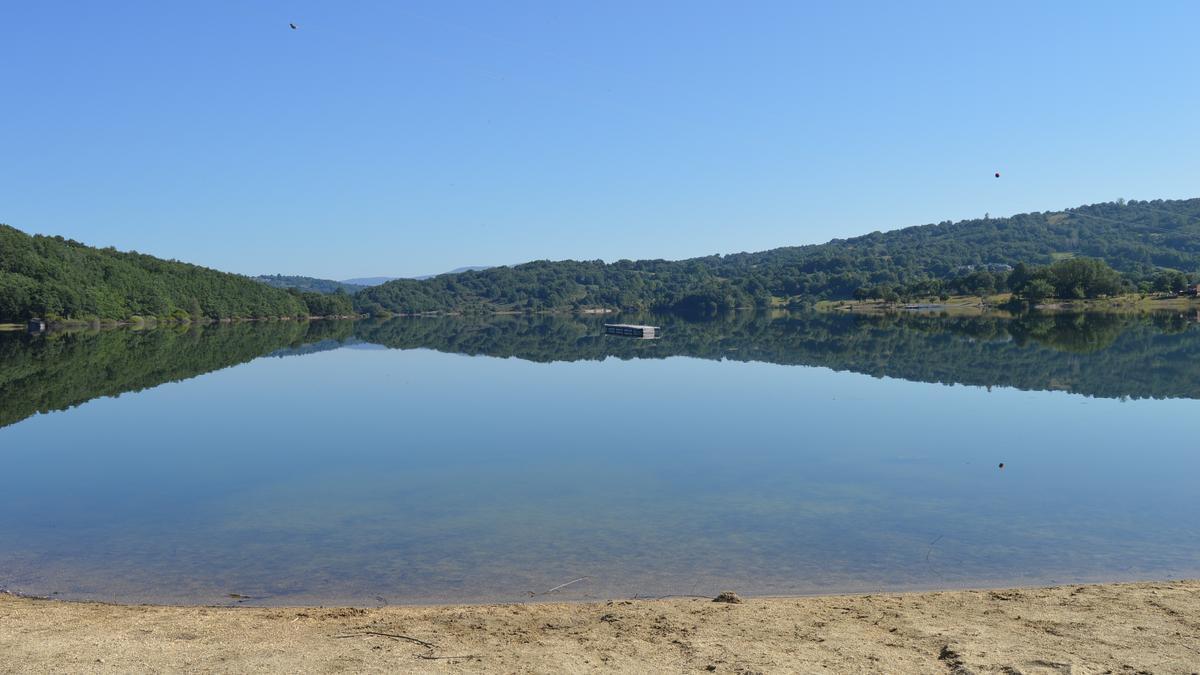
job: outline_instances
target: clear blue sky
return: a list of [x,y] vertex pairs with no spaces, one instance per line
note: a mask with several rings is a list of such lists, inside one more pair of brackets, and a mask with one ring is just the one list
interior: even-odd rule
[[292,273],[336,278],[434,273],[462,265],[512,263],[541,258],[676,258],[814,242],[926,222],[1058,208],[1106,199],[1200,196],[1200,2],[946,2],[911,8],[908,3],[556,2],[22,2],[0,3],[0,220],[21,229],[172,257],[240,273]]

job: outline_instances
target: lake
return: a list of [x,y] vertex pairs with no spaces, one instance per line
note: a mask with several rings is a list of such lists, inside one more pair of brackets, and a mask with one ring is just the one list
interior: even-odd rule
[[[730,315],[701,321],[668,316],[417,318],[356,322],[292,322],[30,335],[0,333],[0,587],[31,594],[128,602],[365,605],[682,595],[813,593],[1200,577],[1200,326],[1193,316],[1049,315],[1022,318],[816,314]],[[650,341],[602,335],[605,320],[661,325],[665,337]]]

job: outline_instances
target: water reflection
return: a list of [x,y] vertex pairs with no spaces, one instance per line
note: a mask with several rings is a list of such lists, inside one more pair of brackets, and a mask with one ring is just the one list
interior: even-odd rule
[[567,598],[700,592],[784,593],[1162,577],[1200,572],[1200,505],[1193,486],[1200,459],[1192,450],[1200,328],[1178,317],[1048,316],[1020,318],[795,314],[770,316],[735,315],[698,323],[668,316],[620,317],[664,327],[665,338],[647,342],[601,335],[602,318],[537,316],[224,326],[185,330],[5,337],[0,343],[0,455],[12,480],[0,496],[0,585],[31,592],[125,601],[220,602],[233,592],[267,603],[516,600],[584,575],[590,578],[553,596]]
[[467,318],[403,318],[364,322],[280,322],[137,331],[115,330],[62,333],[45,336],[0,333],[0,427],[37,413],[65,409],[100,396],[114,396],[192,377],[264,356],[304,355],[363,341],[397,349],[431,349],[442,352],[516,358],[539,362],[671,357],[675,356],[822,367],[923,382],[1063,391],[1105,398],[1200,398],[1200,330],[1193,317],[1169,312],[1140,317],[1109,314],[1049,314],[1018,317],[948,317],[927,315],[763,314],[740,313],[698,322],[671,315],[626,316],[620,320],[664,326],[666,337],[650,342],[603,335],[602,323],[615,319],[537,315]]
[[672,315],[621,317],[626,321],[664,326],[665,338],[650,342],[602,336],[602,319],[515,316],[483,321],[403,318],[358,326],[357,335],[364,340],[399,349],[428,348],[446,352],[517,358],[542,362],[616,358],[663,358],[675,356],[822,367],[923,382],[1012,387],[1028,390],[1061,390],[1092,396],[1118,398],[1200,398],[1200,328],[1187,317],[1174,314],[1139,316],[1107,314],[1039,314],[1016,318],[995,316],[809,314],[732,314],[706,321],[691,321]]
[[36,335],[0,332],[0,427],[9,425],[36,413],[67,409],[95,398],[143,390],[249,361],[262,356],[307,353],[313,344],[338,347],[353,334],[352,322],[305,322],[283,321],[137,330],[127,329],[76,331]]

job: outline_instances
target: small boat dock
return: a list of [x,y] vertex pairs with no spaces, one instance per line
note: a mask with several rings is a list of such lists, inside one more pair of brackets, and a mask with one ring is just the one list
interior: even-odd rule
[[655,326],[624,324],[604,324],[605,334],[647,339],[653,339],[661,337],[661,328]]

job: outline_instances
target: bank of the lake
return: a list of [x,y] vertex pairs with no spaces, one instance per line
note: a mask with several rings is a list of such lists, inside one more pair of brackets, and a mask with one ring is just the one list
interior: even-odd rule
[[[1004,293],[988,296],[952,296],[946,299],[930,299],[907,302],[890,302],[879,300],[831,300],[818,302],[812,307],[818,311],[852,311],[866,313],[882,313],[902,311],[931,311],[944,312],[951,315],[979,315],[987,313],[1012,314],[1004,308],[1013,299],[1010,293]],[[1157,312],[1200,312],[1200,297],[1133,294],[1093,299],[1050,299],[1036,306],[1036,311],[1057,311],[1079,313],[1085,312],[1094,313],[1143,314]]]
[[539,603],[465,606],[417,606],[370,608],[283,608],[132,606],[30,599],[0,594],[0,671],[5,672],[319,672],[477,672],[566,673],[598,671],[647,672],[981,673],[1104,672],[1194,673],[1200,654],[1200,580],[1020,589],[786,598],[750,598],[739,604],[714,603],[706,599],[623,600],[570,604]]

